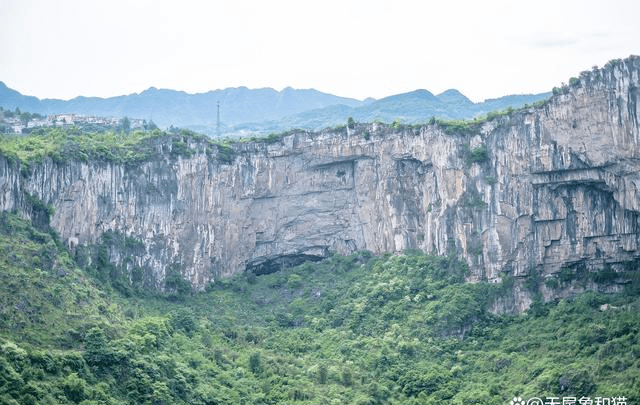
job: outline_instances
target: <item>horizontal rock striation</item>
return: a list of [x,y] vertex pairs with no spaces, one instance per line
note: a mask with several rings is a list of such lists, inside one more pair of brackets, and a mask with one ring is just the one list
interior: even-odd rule
[[[348,253],[365,248],[375,253],[420,249],[439,254],[458,253],[466,259],[472,271],[470,280],[499,281],[506,273],[518,280],[534,274],[547,279],[565,269],[594,271],[611,265],[620,272],[639,259],[640,207],[639,84],[640,58],[632,57],[583,74],[540,107],[533,107],[455,131],[453,127],[437,123],[414,128],[371,124],[319,132],[293,132],[274,142],[234,143],[232,159],[220,159],[207,153],[201,141],[185,138],[195,154],[187,159],[171,155],[171,142],[156,141],[157,155],[136,167],[103,162],[43,162],[24,177],[19,166],[0,158],[0,208],[25,210],[25,192],[56,208],[51,223],[71,249],[98,242],[105,231],[117,232],[141,240],[145,251],[128,260],[151,274],[158,288],[170,267],[179,265],[184,276],[198,289],[220,276],[246,271],[264,274],[308,260],[320,260],[333,252]],[[497,303],[497,311],[519,311],[529,306],[532,297],[516,282],[514,298]],[[547,298],[568,293],[553,291],[543,285],[539,289]],[[110,259],[121,264],[127,257],[113,250]]]

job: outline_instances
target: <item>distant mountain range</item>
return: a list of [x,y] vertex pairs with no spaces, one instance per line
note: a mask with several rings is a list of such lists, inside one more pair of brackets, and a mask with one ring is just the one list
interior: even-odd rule
[[363,101],[336,96],[311,89],[294,89],[289,87],[279,91],[270,88],[254,89],[239,87],[194,94],[173,90],[150,88],[141,93],[107,98],[89,97],[80,96],[70,100],[44,99],[24,95],[0,82],[0,107],[13,110],[17,107],[24,111],[43,114],[71,113],[96,116],[141,118],[153,121],[162,128],[173,126],[188,128],[212,135],[216,134],[217,104],[220,103],[221,129],[223,135],[276,132],[294,128],[319,129],[346,123],[349,116],[360,122],[382,121],[389,122],[399,119],[405,123],[425,122],[432,116],[448,119],[467,119],[493,111],[512,107],[516,108],[549,97],[550,93],[530,95],[511,95],[475,104],[457,90],[448,90],[436,96],[424,89],[376,100],[370,98]]

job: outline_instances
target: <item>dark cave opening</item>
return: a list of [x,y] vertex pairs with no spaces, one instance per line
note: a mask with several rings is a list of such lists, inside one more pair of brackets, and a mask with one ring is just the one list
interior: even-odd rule
[[307,261],[316,262],[323,260],[325,257],[321,256],[304,254],[291,254],[289,255],[284,255],[264,260],[256,261],[247,264],[246,269],[247,272],[251,272],[257,275],[261,275],[270,274],[285,269],[297,266]]

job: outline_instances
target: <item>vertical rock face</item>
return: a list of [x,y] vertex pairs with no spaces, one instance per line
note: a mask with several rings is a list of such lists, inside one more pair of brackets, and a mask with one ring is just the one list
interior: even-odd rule
[[[204,154],[204,146],[193,140],[189,146],[199,152],[187,159],[170,157],[171,143],[158,142],[156,157],[135,167],[95,162],[54,163],[50,160],[35,168],[28,178],[21,176],[18,167],[0,159],[0,209],[22,208],[25,192],[56,207],[51,223],[71,248],[98,242],[103,232],[114,231],[142,240],[145,252],[128,259],[150,272],[159,288],[169,266],[179,264],[184,276],[200,289],[217,277],[244,271],[266,273],[307,260],[319,260],[334,252],[347,253],[364,248],[378,254],[415,248],[443,255],[453,251],[465,257],[472,271],[471,280],[498,281],[505,273],[519,280],[532,274],[549,279],[564,269],[593,271],[610,266],[619,271],[639,258],[640,208],[639,84],[640,58],[633,57],[584,74],[541,107],[531,108],[492,120],[475,129],[457,131],[442,125],[402,128],[373,124],[317,133],[299,132],[285,136],[275,143],[258,142],[234,144],[234,160],[228,164]],[[516,282],[514,298],[496,303],[495,311],[521,310],[529,306],[530,296]],[[542,285],[540,289],[547,299],[570,291],[554,291]],[[127,258],[115,252],[111,259],[120,263]]]

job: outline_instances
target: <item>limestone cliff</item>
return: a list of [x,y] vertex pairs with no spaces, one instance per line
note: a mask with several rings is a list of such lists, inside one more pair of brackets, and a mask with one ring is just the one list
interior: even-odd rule
[[[158,287],[170,266],[179,264],[184,276],[200,289],[219,276],[245,271],[264,273],[307,260],[319,260],[335,251],[345,253],[366,249],[375,253],[399,252],[412,247],[445,255],[453,251],[465,257],[472,271],[471,280],[497,281],[506,274],[514,277],[514,296],[496,303],[495,310],[523,310],[532,300],[521,281],[532,273],[544,280],[564,271],[576,272],[612,268],[620,274],[639,259],[640,223],[640,151],[638,117],[640,113],[640,58],[633,57],[581,75],[543,105],[490,120],[481,125],[460,127],[435,123],[418,127],[371,124],[314,133],[294,131],[275,142],[234,143],[231,161],[212,156],[201,141],[185,139],[196,153],[188,158],[173,158],[170,142],[157,141],[155,157],[135,167],[106,163],[74,161],[60,164],[48,159],[25,177],[17,166],[0,157],[0,210],[23,209],[25,192],[55,207],[51,223],[71,249],[98,242],[105,231],[114,231],[142,240],[143,248],[129,259],[116,249],[110,252],[110,259],[119,263],[128,262],[144,268]],[[572,285],[556,291],[541,283],[537,288],[548,298],[588,287]]]

